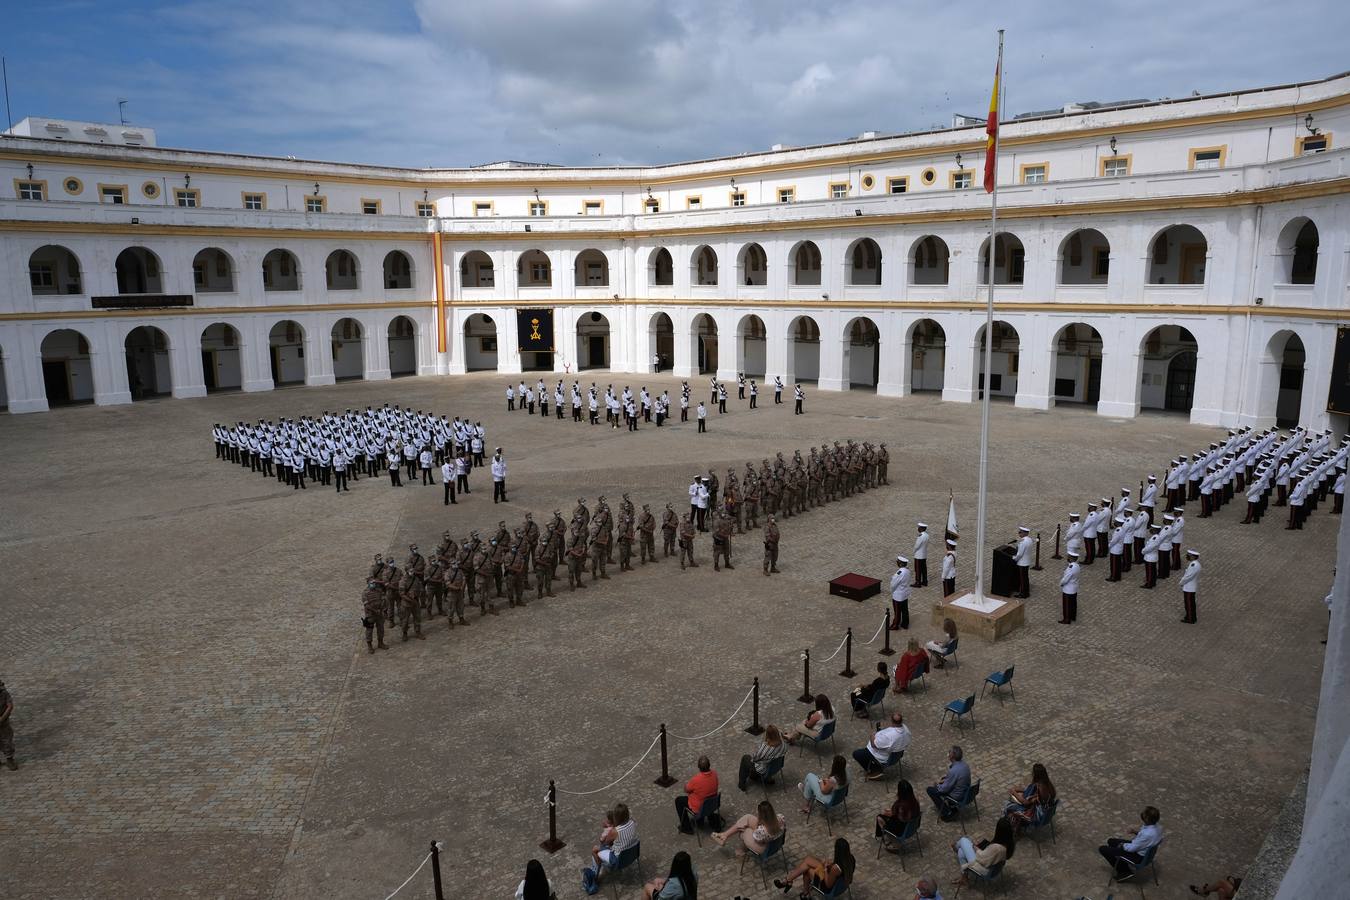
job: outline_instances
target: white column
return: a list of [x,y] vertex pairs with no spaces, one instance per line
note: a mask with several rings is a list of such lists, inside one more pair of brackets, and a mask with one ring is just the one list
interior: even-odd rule
[[1047,320],[1042,316],[1022,320],[1019,332],[1019,367],[1017,389],[1014,402],[1015,407],[1045,410],[1054,406],[1053,385],[1056,366],[1056,346],[1050,333],[1058,323]]
[[518,340],[515,307],[502,308],[494,317],[498,324],[498,373],[515,374],[523,373],[523,369]]
[[817,384],[820,390],[844,391],[849,389],[849,373],[851,346],[847,335],[840,336],[839,331],[838,316],[824,315],[825,323],[821,330],[819,369]]
[[270,391],[275,387],[271,376],[270,353],[270,336],[265,330],[261,336],[257,333],[264,327],[261,317],[252,317],[241,323],[234,323],[240,338],[239,356],[240,356],[242,391],[248,392]]
[[382,327],[376,324],[376,315],[370,314],[362,320],[363,336],[363,354],[364,370],[363,377],[367,380],[387,380],[391,378],[391,372],[389,359],[387,326]]
[[978,398],[976,388],[980,349],[974,338],[976,331],[984,322],[983,314],[977,318],[972,314],[952,319],[952,328],[947,328],[947,322],[943,323],[945,334],[945,367],[942,394],[942,401],[971,402]]
[[[879,343],[876,351],[879,358],[877,392],[879,396],[903,397],[911,394],[912,346],[905,333],[907,324],[899,313],[887,311],[877,318],[879,333]],[[891,269],[897,268],[893,259]]]
[[1141,356],[1138,343],[1121,328],[1115,343],[1104,346],[1100,395],[1096,410],[1099,415],[1121,418],[1135,418],[1140,409],[1141,379]]
[[299,320],[304,331],[305,367],[305,384],[312,386],[331,385],[335,383],[332,349],[332,323],[321,317],[316,316]]
[[5,379],[8,396],[8,411],[14,414],[49,411],[42,369],[40,344],[32,327],[24,327],[6,331],[3,338]]
[[132,402],[125,362],[125,350],[117,335],[118,329],[113,324],[106,324],[102,327],[89,328],[91,365],[94,381],[94,401],[96,405],[116,405]]
[[679,378],[691,378],[695,373],[697,355],[694,349],[695,339],[692,334],[692,319],[696,312],[687,308],[677,310],[666,309],[667,313],[671,315],[673,331],[673,375]]
[[200,344],[200,336],[190,322],[180,320],[170,331],[170,355],[172,386],[172,396],[176,398],[189,398],[206,396]]
[[711,313],[718,330],[718,363],[716,375],[719,380],[735,381],[742,365],[741,348],[733,310],[730,315],[723,311],[721,314]]

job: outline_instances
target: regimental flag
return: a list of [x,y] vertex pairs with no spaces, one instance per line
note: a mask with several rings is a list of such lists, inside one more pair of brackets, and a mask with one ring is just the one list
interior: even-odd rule
[[951,494],[949,502],[949,509],[946,528],[946,539],[954,541],[959,539],[959,529],[957,521],[954,499],[954,494]]
[[999,115],[998,104],[1001,76],[1001,48],[1000,57],[997,63],[986,129],[987,139],[984,178],[984,188],[988,194],[994,191],[996,182],[996,145],[998,129],[998,119]]
[[517,310],[517,325],[518,349],[522,352],[554,352],[553,310],[549,308],[525,308]]

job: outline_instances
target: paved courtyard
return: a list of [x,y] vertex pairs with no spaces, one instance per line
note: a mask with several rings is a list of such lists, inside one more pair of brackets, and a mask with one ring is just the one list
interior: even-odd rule
[[[941,403],[933,394],[899,400],[809,391],[805,417],[766,400],[755,412],[736,400],[698,436],[693,424],[630,433],[504,411],[505,377],[486,374],[279,390],[1,418],[0,523],[0,674],[15,697],[19,772],[0,771],[0,873],[5,897],[384,898],[441,839],[448,897],[509,897],[530,856],[542,858],[561,899],[582,896],[578,876],[607,805],[627,801],[643,835],[643,873],[663,873],[677,849],[692,853],[708,900],[768,896],[752,866],[740,877],[733,854],[679,835],[655,751],[618,787],[559,800],[560,853],[545,855],[547,781],[577,792],[600,788],[626,772],[664,723],[679,736],[706,733],[728,717],[759,677],[764,721],[791,723],[803,716],[800,650],[827,658],[848,626],[865,642],[883,617],[883,597],[858,604],[827,595],[826,580],[849,569],[885,578],[922,518],[939,534],[954,490],[964,535],[958,584],[972,584],[979,406]],[[1007,790],[1043,761],[1062,797],[1055,845],[1022,844],[1004,873],[1011,898],[1105,897],[1106,868],[1094,849],[1157,804],[1167,836],[1152,897],[1182,898],[1187,883],[1245,869],[1309,758],[1337,521],[1321,506],[1303,532],[1284,532],[1277,510],[1258,527],[1240,527],[1236,503],[1210,521],[1188,516],[1187,543],[1204,554],[1198,626],[1183,626],[1176,578],[1145,592],[1137,567],[1122,584],[1105,584],[1103,563],[1084,570],[1079,625],[1057,627],[1059,562],[1049,559],[1055,523],[1217,435],[1169,414],[1110,421],[1080,407],[1033,412],[998,404],[992,413],[991,534],[1005,540],[1024,521],[1047,539],[1024,630],[995,645],[963,641],[959,670],[931,674],[927,691],[892,699],[915,733],[902,773],[920,789],[941,777],[949,744],[961,742],[986,797],[970,835],[988,837]],[[682,508],[690,475],[847,437],[889,442],[892,484],[782,522],[782,576],[761,576],[756,536],[737,540],[735,571],[679,570],[673,559],[567,594],[452,631],[435,619],[427,637],[368,656],[359,626],[361,582],[372,554],[492,526],[606,496]],[[440,489],[361,479],[343,496],[315,486],[301,493],[212,458],[212,422],[320,413],[388,401],[480,420],[511,462],[509,505],[495,507],[482,469],[464,503],[444,508]],[[894,780],[855,784],[843,833],[860,859],[855,898],[905,898],[920,871],[950,882],[957,870],[948,847],[962,829],[925,815],[922,856],[874,858],[871,818],[894,794]],[[764,789],[735,790],[736,760],[753,748],[747,709],[705,741],[670,741],[670,771],[682,782],[705,751],[723,776],[724,813],[749,812]],[[769,794],[788,818],[791,860],[830,851],[824,821],[803,822],[791,785],[829,763],[791,753],[787,789]],[[979,689],[986,673],[1016,664],[1016,700],[977,700],[975,728],[937,730],[941,705]],[[842,655],[812,671],[812,685],[846,707]],[[915,634],[934,635],[926,610],[938,593],[934,553],[932,587],[916,591]],[[584,373],[583,381],[672,388],[676,379]],[[866,723],[841,718],[838,749],[846,755],[866,739]],[[854,649],[859,681],[878,659],[875,645]],[[432,896],[427,869],[398,896]],[[711,543],[701,535],[697,555],[710,564]]]

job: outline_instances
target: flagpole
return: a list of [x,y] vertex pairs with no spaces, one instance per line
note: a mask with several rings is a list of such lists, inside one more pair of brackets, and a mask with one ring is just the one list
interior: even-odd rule
[[[976,572],[975,600],[982,603],[985,596],[986,501],[988,476],[988,444],[991,392],[990,388],[992,361],[992,333],[994,322],[994,295],[997,225],[997,166],[1000,130],[995,122],[993,153],[993,175],[991,197],[991,227],[988,258],[986,320],[984,333],[983,362],[980,445],[977,503]],[[998,52],[995,116],[1001,118],[1003,79],[1002,69],[1004,30],[1000,28]]]

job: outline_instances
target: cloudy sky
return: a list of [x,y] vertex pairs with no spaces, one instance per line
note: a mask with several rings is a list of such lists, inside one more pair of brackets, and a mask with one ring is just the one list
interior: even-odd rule
[[1059,0],[945,3],[780,0],[235,0],[148,3],[137,0],[50,0],[40,5],[0,0],[10,25],[40,9],[42,41],[23,28],[3,28],[13,114],[116,122],[118,98],[128,98],[128,120],[158,129],[160,145],[410,166],[467,166],[506,158],[567,164],[643,164],[734,154],[772,146],[833,141],[869,130],[892,132],[949,124],[951,113],[982,114],[987,105],[999,27],[1007,28],[1006,82],[1010,112],[1055,108],[1071,101],[1180,96],[1321,78],[1350,68],[1350,2],[1326,0],[1284,4],[1261,0],[1130,0],[1115,4]]

